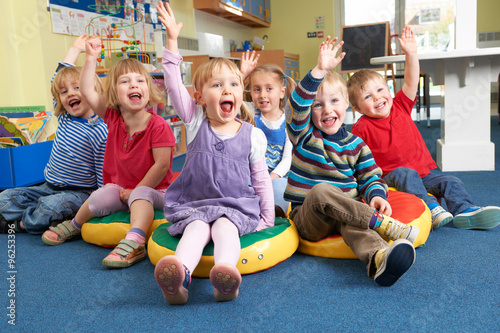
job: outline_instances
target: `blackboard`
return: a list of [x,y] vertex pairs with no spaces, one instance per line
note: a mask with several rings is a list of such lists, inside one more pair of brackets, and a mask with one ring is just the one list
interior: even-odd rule
[[389,22],[383,22],[379,23],[351,26],[341,26],[341,40],[345,41],[341,51],[347,52],[341,63],[340,73],[346,73],[354,72],[363,69],[386,70],[388,65],[374,65],[370,64],[370,59],[376,57],[387,56],[389,51]]

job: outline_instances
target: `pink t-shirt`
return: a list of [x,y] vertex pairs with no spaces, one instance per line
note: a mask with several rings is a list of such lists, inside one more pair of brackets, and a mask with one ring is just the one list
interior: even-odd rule
[[402,91],[399,91],[393,100],[393,104],[390,115],[386,118],[380,119],[376,119],[363,116],[353,125],[352,133],[363,139],[370,148],[374,157],[376,163],[383,171],[383,177],[396,168],[401,167],[407,167],[416,170],[422,178],[427,176],[431,170],[437,167],[429,152],[421,135],[412,119],[411,114],[415,101],[410,100]]
[[[144,177],[154,163],[152,149],[159,147],[171,147],[175,146],[175,138],[170,127],[164,119],[153,113],[151,118],[148,123],[146,129],[135,133],[129,138],[125,123],[119,111],[107,108],[105,115],[104,120],[108,128],[108,135],[103,167],[103,184],[112,183],[117,184],[127,189],[134,189]],[[164,178],[155,189],[165,189],[170,185],[173,174],[171,166]],[[170,160],[170,167],[172,164],[172,154]]]

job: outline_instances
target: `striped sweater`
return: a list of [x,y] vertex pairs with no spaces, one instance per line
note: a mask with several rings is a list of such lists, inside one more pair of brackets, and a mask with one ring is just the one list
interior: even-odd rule
[[286,114],[287,130],[290,139],[293,145],[292,162],[284,198],[289,201],[295,206],[302,204],[306,195],[313,186],[320,183],[328,183],[339,188],[347,195],[355,199],[363,198],[368,204],[374,196],[387,197],[387,184],[381,179],[382,171],[376,164],[369,148],[362,139],[348,132],[344,124],[334,135],[326,135],[313,125],[310,107],[315,97],[318,87],[322,80],[314,79],[309,72],[299,83],[289,99],[291,106]]
[[[51,154],[44,171],[45,180],[50,186],[62,189],[94,189],[103,185],[102,170],[107,137],[107,127],[102,119],[95,115],[85,119],[72,116],[66,112],[58,116],[58,124]],[[74,65],[60,61],[54,75],[51,80],[51,85],[57,73],[62,68]],[[56,102],[54,98],[53,105],[55,110]]]

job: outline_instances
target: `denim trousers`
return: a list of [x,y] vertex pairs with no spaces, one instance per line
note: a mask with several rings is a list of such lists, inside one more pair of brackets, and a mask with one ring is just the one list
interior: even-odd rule
[[466,190],[465,186],[461,180],[454,176],[443,174],[438,174],[432,173],[422,178],[419,176],[418,172],[412,169],[404,167],[400,167],[393,170],[383,178],[386,182],[388,186],[394,187],[399,191],[405,192],[413,194],[424,201],[428,205],[438,202],[436,198],[443,198],[450,213],[455,216],[474,205],[470,196]]
[[22,221],[25,228],[29,233],[40,234],[47,230],[53,221],[61,221],[73,218],[81,206],[89,196],[91,190],[54,190],[46,183],[37,186],[13,188],[5,190],[0,193],[0,212],[7,221]]
[[290,214],[290,218],[295,224],[301,238],[311,241],[318,241],[334,234],[338,234],[342,235],[344,241],[359,259],[366,264],[368,276],[373,278],[376,271],[374,261],[374,256],[377,251],[388,247],[388,243],[375,231],[369,228],[369,222],[375,210],[363,202],[350,197],[344,194],[341,189],[326,183],[321,183],[314,186],[306,196],[302,205],[294,208]]

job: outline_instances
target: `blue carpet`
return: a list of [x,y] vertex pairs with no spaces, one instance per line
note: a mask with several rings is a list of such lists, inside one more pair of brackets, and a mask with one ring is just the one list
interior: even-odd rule
[[[127,269],[107,270],[100,263],[110,250],[87,244],[82,240],[75,240],[56,247],[46,246],[37,235],[19,234],[15,236],[15,284],[9,284],[7,235],[0,235],[1,244],[0,259],[4,274],[0,282],[2,316],[1,331],[36,331],[75,332],[100,331],[106,332],[177,331],[210,332],[214,331],[261,332],[365,331],[446,332],[498,332],[500,328],[500,300],[499,279],[500,227],[489,230],[458,230],[449,224],[431,234],[426,244],[418,249],[415,265],[393,287],[380,287],[367,277],[364,264],[357,260],[345,260],[318,258],[297,253],[284,262],[266,271],[243,277],[239,298],[231,302],[215,303],[213,296],[213,288],[208,279],[194,279],[189,289],[190,299],[185,306],[170,306],[164,301],[153,276],[154,266],[147,260]],[[500,181],[500,127],[497,117],[492,117],[492,140],[496,145],[496,172],[461,172],[453,173],[462,179],[478,205],[500,205],[499,187]],[[439,121],[433,121],[430,130],[421,122],[419,126],[426,140],[439,130]],[[8,324],[11,300],[15,301],[15,327]],[[13,286],[15,297],[8,289]]]

